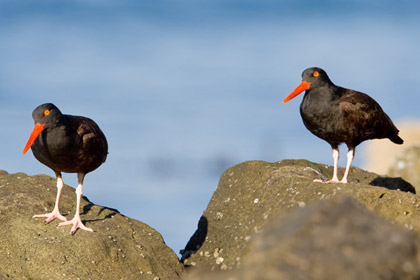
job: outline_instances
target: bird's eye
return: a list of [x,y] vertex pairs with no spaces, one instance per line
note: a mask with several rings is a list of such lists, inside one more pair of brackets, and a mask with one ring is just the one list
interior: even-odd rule
[[44,112],[44,116],[48,116],[50,114],[50,110],[46,109]]
[[319,76],[319,72],[317,71],[316,70],[313,74],[314,77],[318,77]]

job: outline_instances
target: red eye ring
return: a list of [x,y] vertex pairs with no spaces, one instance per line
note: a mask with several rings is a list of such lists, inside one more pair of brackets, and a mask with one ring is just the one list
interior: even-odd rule
[[50,114],[50,110],[46,109],[44,112],[44,116],[48,116]]
[[319,76],[319,72],[317,71],[316,70],[313,74],[314,77],[318,77]]

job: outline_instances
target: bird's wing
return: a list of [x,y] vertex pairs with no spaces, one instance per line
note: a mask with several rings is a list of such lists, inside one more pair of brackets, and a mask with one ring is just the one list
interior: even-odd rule
[[91,150],[104,151],[107,153],[108,149],[108,145],[105,137],[103,133],[98,126],[94,121],[88,118],[84,117],[79,117],[73,116],[74,120],[78,119],[77,123],[77,127],[75,127],[77,133],[82,141],[84,149]]
[[386,131],[395,130],[397,134],[398,131],[387,114],[383,110],[379,104],[371,97],[364,93],[352,90],[348,90],[340,99],[339,104],[341,115],[351,123],[355,123],[361,130],[365,130],[368,133],[377,133],[380,131]]
[[95,133],[97,129],[94,129],[98,126],[93,121],[87,118],[83,117],[78,117],[79,121],[77,123],[77,130],[76,128],[77,133],[81,138],[84,144],[88,144],[88,142],[92,140],[95,137],[96,133]]

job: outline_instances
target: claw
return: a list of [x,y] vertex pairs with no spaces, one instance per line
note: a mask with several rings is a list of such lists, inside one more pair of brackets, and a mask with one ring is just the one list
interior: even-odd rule
[[346,183],[348,182],[341,180],[343,181],[335,180],[334,179],[328,180],[314,179],[313,182],[321,183],[325,184],[336,183]]
[[93,232],[93,229],[86,227],[82,222],[80,218],[80,216],[75,216],[72,220],[59,223],[58,226],[73,225],[70,231],[70,235],[74,235],[79,228],[83,230]]
[[44,222],[44,224],[48,224],[49,223],[57,218],[63,221],[67,221],[66,217],[64,217],[59,211],[55,211],[55,209],[53,212],[44,214],[35,215],[31,218],[47,218]]

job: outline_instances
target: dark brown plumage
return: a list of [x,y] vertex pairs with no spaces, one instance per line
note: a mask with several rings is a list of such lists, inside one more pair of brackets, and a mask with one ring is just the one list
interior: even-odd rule
[[[300,107],[300,111],[305,127],[315,135],[329,143],[333,149],[334,165],[334,173],[333,177],[329,182],[336,182],[347,183],[348,174],[354,155],[356,146],[366,140],[373,139],[388,138],[393,142],[397,144],[402,144],[403,140],[398,136],[398,130],[389,117],[382,109],[376,101],[364,93],[337,86],[332,83],[325,71],[317,67],[305,69],[302,75],[303,82],[282,101],[285,103],[302,92],[306,91]],[[346,170],[343,179],[339,181],[337,175],[339,151],[338,145],[345,142],[349,149]]]
[[[74,234],[77,229],[80,228],[85,230],[92,231],[83,224],[80,219],[80,201],[82,193],[83,181],[85,175],[99,167],[106,159],[108,152],[108,146],[107,141],[103,133],[94,121],[88,118],[80,116],[74,116],[62,114],[54,104],[48,103],[39,106],[34,110],[32,115],[35,122],[35,127],[27,143],[23,152],[24,153],[31,148],[35,158],[45,165],[51,168],[55,172],[57,179],[57,189],[58,187],[56,202],[53,212],[47,214],[35,215],[34,218],[46,217],[46,224],[57,218],[64,220],[59,225],[63,225],[72,224],[71,234]],[[78,173],[78,186],[76,190],[77,198],[77,206],[76,213],[73,219],[69,221],[59,212],[59,204],[63,183],[61,172],[72,173]]]

